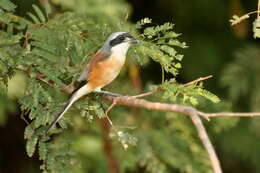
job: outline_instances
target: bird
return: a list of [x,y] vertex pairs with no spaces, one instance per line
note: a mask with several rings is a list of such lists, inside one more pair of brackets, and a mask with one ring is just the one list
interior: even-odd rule
[[117,77],[121,70],[125,62],[127,52],[131,45],[135,44],[139,42],[133,36],[127,32],[115,32],[110,35],[107,39],[103,45],[94,55],[84,69],[80,76],[76,82],[78,86],[73,91],[70,98],[56,117],[49,126],[46,131],[46,133],[59,121],[73,104],[82,97],[92,92],[97,92],[102,90],[100,89],[109,84]]

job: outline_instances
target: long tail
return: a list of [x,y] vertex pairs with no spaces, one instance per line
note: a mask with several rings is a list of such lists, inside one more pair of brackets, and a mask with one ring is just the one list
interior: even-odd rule
[[57,116],[49,126],[47,130],[46,131],[46,135],[50,129],[60,120],[67,111],[72,105],[75,102],[80,98],[85,95],[93,91],[92,90],[87,84],[85,85],[80,88],[75,92],[74,93],[69,100],[64,106],[60,113]]

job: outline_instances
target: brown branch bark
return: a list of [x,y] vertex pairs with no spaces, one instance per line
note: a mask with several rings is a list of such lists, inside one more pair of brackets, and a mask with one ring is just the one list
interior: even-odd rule
[[199,115],[209,119],[209,118],[218,117],[253,117],[260,116],[260,112],[255,112],[243,113],[239,112],[235,113],[226,112],[212,113],[207,113],[198,111],[198,113]]
[[197,83],[208,79],[214,77],[212,75],[208,75],[210,76],[201,77],[197,79],[192,81],[182,85],[185,87],[196,83]]
[[109,170],[110,173],[119,173],[119,166],[116,158],[113,153],[113,148],[111,138],[109,136],[109,131],[110,127],[109,123],[107,119],[103,118],[104,119],[100,119],[99,122],[102,131],[103,141],[103,150],[107,158],[107,162]]
[[211,143],[205,128],[200,118],[197,113],[193,112],[190,115],[190,117],[197,130],[199,136],[203,145],[208,153],[209,157],[211,161],[212,166],[215,173],[222,173],[222,171],[220,163],[217,155],[212,144],[213,143]]

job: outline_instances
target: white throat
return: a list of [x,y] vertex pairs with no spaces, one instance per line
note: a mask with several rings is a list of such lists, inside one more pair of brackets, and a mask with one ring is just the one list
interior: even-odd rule
[[127,42],[126,42],[119,44],[111,48],[112,54],[116,56],[117,58],[122,59],[120,58],[125,59],[126,54],[130,46],[131,45]]

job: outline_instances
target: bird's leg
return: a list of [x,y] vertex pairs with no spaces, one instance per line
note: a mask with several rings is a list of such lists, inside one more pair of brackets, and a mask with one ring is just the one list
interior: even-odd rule
[[122,95],[114,93],[108,91],[96,90],[95,92],[99,94],[111,96],[113,96],[117,97],[122,96]]
[[[103,103],[101,99],[101,97],[99,97],[100,99],[100,103],[102,108],[103,108],[105,115],[105,116],[112,128],[116,131],[117,131],[117,130],[112,121],[109,117],[108,114],[109,111],[115,106],[116,102],[114,100],[113,103],[106,109],[104,108]],[[95,91],[98,92],[96,93],[107,95],[111,95],[111,94],[115,95],[115,94],[105,91],[101,91],[101,89],[99,89]]]
[[115,105],[116,103],[114,100],[113,102],[105,111],[105,115],[112,128],[117,132],[118,130],[117,129],[113,124],[112,120],[109,118],[108,113]]

